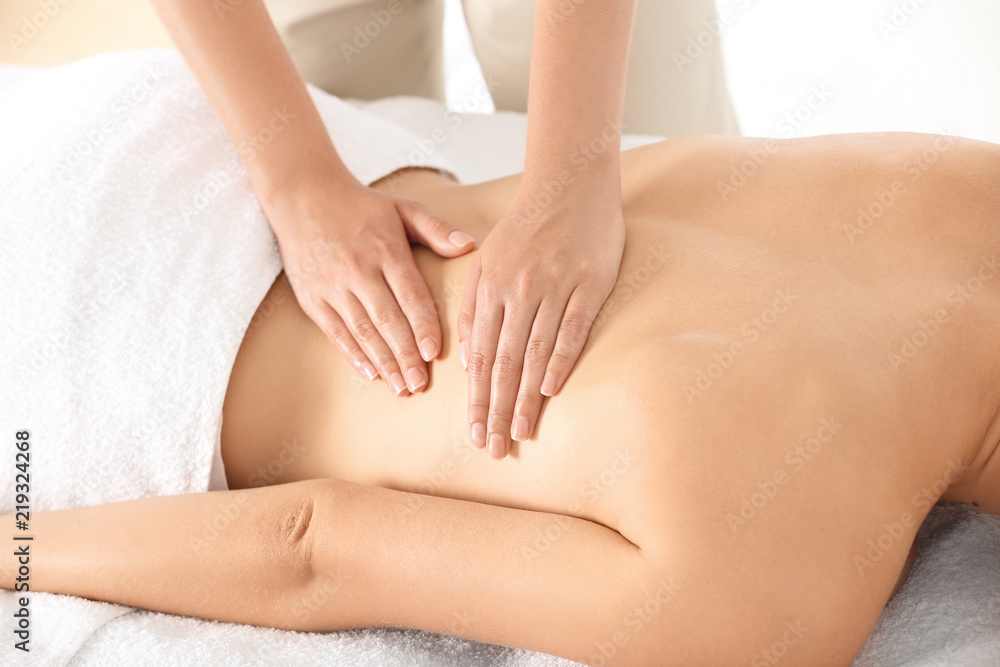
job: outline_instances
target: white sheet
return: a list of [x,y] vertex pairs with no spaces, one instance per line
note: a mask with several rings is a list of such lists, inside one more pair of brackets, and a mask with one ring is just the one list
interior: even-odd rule
[[[9,631],[14,600],[11,594],[0,596],[0,617],[6,618],[0,663],[114,667],[120,665],[232,665],[265,664],[380,666],[387,665],[444,666],[491,665],[567,667],[575,663],[539,654],[480,644],[419,631],[375,629],[330,633],[298,633],[186,618],[64,596],[35,593],[32,600],[37,612],[32,621],[36,636],[52,637],[47,658],[30,660],[12,652]],[[918,556],[911,577],[886,611],[854,667],[908,666],[994,667],[1000,663],[1000,518],[983,515],[963,506],[947,505],[936,508],[921,532]],[[359,105],[411,128],[448,157],[464,181],[476,181],[519,171],[523,160],[524,116],[507,112],[493,117],[450,115],[438,104],[406,97]],[[84,613],[104,624],[87,636],[72,633],[65,619]],[[443,142],[433,138],[433,130],[440,127],[446,133]],[[650,138],[628,137],[625,145],[644,143]],[[7,68],[0,66],[0,82],[4,81]],[[413,148],[421,151],[421,139],[416,139]]]

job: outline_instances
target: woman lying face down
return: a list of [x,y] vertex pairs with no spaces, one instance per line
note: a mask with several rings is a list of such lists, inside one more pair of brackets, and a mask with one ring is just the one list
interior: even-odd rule
[[[590,664],[755,665],[780,641],[787,664],[848,665],[867,640],[885,605],[907,576],[920,523],[939,498],[1000,514],[998,330],[1000,319],[1000,148],[978,142],[920,135],[887,134],[824,137],[784,141],[703,137],[667,141],[622,154],[626,246],[618,282],[596,322],[578,366],[556,396],[546,401],[531,439],[506,442],[507,455],[498,461],[471,445],[465,408],[467,377],[457,360],[455,324],[470,256],[445,260],[418,249],[417,262],[439,306],[445,338],[426,390],[401,400],[357,375],[297,306],[285,273],[276,279],[242,343],[225,397],[221,451],[229,490],[150,498],[32,515],[38,550],[32,588],[206,618],[308,632],[393,624],[541,651]],[[425,170],[406,170],[376,184],[421,202],[482,241],[517,190],[518,176],[465,187]],[[199,528],[223,511],[235,516],[226,530],[206,541]],[[336,589],[324,605],[302,605],[312,591]],[[469,372],[481,372],[498,359],[472,360]],[[757,167],[734,182],[732,178],[748,159]]]

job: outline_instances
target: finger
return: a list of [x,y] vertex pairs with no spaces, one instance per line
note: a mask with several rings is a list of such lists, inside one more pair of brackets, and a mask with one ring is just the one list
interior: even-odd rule
[[510,449],[513,414],[519,386],[521,381],[525,350],[538,307],[538,303],[507,303],[505,309],[495,359],[493,363],[488,424],[488,454],[495,459],[504,458]]
[[350,329],[336,311],[327,302],[320,302],[310,308],[311,312],[307,313],[326,335],[343,353],[351,364],[365,377],[369,380],[375,380],[379,374],[367,355],[358,344]]
[[474,445],[481,448],[486,446],[487,424],[490,405],[490,393],[493,365],[496,354],[498,340],[503,320],[503,304],[497,300],[485,298],[481,293],[477,298],[477,309],[471,338],[469,342],[469,396],[468,415],[470,426],[470,435]]
[[543,399],[540,387],[556,341],[559,323],[562,317],[565,299],[548,298],[540,304],[525,349],[524,361],[511,430],[512,439],[518,441],[528,440],[534,432]]
[[440,321],[436,306],[424,279],[415,264],[411,252],[407,256],[382,269],[386,281],[409,324],[421,358],[428,362],[437,357],[442,337]]
[[478,256],[471,260],[469,268],[466,286],[457,322],[457,328],[459,340],[459,359],[463,370],[467,370],[468,364],[469,341],[472,335],[474,321],[476,312],[478,287],[482,271],[481,263]]
[[407,390],[404,378],[397,364],[395,357],[369,316],[362,303],[352,294],[348,294],[340,307],[339,311],[352,335],[374,364],[379,373],[386,381],[390,388],[396,396],[405,394]]
[[439,255],[447,257],[455,257],[471,251],[475,246],[475,240],[465,232],[456,229],[450,224],[437,216],[421,203],[408,200],[398,199],[395,204],[407,230],[410,241],[419,243],[429,248]]
[[544,396],[553,396],[559,391],[576,363],[586,342],[595,318],[604,300],[597,295],[578,286],[570,296],[560,322],[553,351],[549,360],[540,390]]
[[392,352],[409,392],[416,392],[427,385],[428,377],[426,365],[419,353],[413,332],[394,295],[384,278],[381,274],[377,279],[368,280],[360,293],[356,294],[382,338]]

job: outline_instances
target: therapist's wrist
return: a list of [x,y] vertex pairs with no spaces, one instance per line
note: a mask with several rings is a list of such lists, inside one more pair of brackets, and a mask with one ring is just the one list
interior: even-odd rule
[[527,156],[521,188],[537,188],[549,181],[561,181],[565,185],[582,189],[589,186],[599,187],[620,182],[621,174],[620,148],[618,142],[608,143],[601,142],[596,148],[604,150],[594,150],[590,145],[582,144],[571,151],[565,151],[554,157],[549,155]]
[[312,210],[333,198],[338,200],[343,195],[366,187],[337,159],[310,162],[286,169],[274,168],[264,170],[253,179],[255,188],[262,207],[269,217],[274,215],[276,220],[291,220],[303,217],[310,217],[319,212]]
[[620,174],[621,138],[622,134],[620,122],[611,117],[575,123],[571,120],[554,124],[545,116],[539,116],[540,110],[536,109],[535,118],[529,113],[528,142],[524,173],[529,178],[544,175],[549,177],[566,169],[573,174],[595,179],[602,175],[607,176],[613,173]]
[[508,210],[507,218],[511,224],[527,229],[538,226],[569,224],[574,225],[595,215],[607,221],[621,220],[622,203],[620,181],[610,178],[607,174],[569,175],[563,172],[563,180],[551,177],[547,180],[536,180],[522,185]]
[[564,163],[558,168],[539,169],[532,171],[526,171],[522,178],[516,200],[521,201],[550,202],[555,205],[565,207],[574,202],[592,201],[595,197],[604,200],[621,200],[621,177],[620,160],[608,160],[583,161]]

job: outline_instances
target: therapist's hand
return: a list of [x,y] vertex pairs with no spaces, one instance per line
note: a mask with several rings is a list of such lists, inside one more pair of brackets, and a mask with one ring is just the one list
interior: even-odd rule
[[425,281],[415,264],[410,242],[423,244],[441,256],[452,257],[467,253],[474,248],[474,239],[442,220],[418,202],[381,193],[356,182],[332,182],[319,187],[307,186],[266,211],[278,241],[284,267],[300,306],[363,376],[371,380],[381,376],[397,396],[426,388],[429,376],[426,363],[436,357],[442,348],[442,333],[438,313]]
[[469,407],[470,438],[477,447],[487,447],[489,455],[497,460],[507,455],[512,440],[523,441],[533,433],[544,397],[557,393],[576,364],[597,314],[615,285],[623,252],[625,236],[619,179],[605,179],[607,186],[579,182],[572,191],[564,191],[553,200],[541,187],[522,186],[516,202],[483,242],[469,268],[468,281],[458,322],[460,360],[469,373]]

